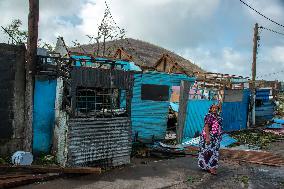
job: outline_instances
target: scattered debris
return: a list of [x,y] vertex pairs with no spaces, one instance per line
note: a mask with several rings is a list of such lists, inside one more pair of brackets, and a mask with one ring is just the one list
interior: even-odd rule
[[[263,151],[253,151],[235,150],[227,148],[228,149],[220,149],[220,157],[222,160],[226,160],[233,161],[250,163],[257,164],[273,166],[280,166],[278,167],[284,166],[284,159],[282,156],[276,155],[272,153]],[[199,148],[194,146],[190,146],[185,149],[186,154],[192,153],[194,156],[198,156],[197,155]]]
[[161,142],[155,142],[154,144],[150,146],[150,154],[154,156],[157,156],[163,158],[173,157],[186,156],[185,151],[183,147],[179,145],[171,145],[165,144]]
[[37,174],[28,174],[26,173],[24,174],[15,173],[13,174],[0,175],[0,189],[5,188],[11,188],[28,184],[45,181],[57,178],[61,175],[57,173]]
[[252,145],[246,144],[242,144],[244,145],[240,145],[233,147],[229,148],[233,150],[237,150],[252,151],[259,151],[260,149],[260,147]]
[[261,149],[268,145],[269,143],[274,142],[279,140],[280,138],[279,136],[271,133],[268,133],[262,130],[256,129],[252,130],[248,130],[236,131],[231,133],[231,136],[236,139],[241,143],[239,144],[246,144],[260,147],[260,149]]
[[[237,143],[238,141],[230,136],[231,135],[225,134],[222,135],[221,148],[225,148],[231,146],[233,144]],[[197,138],[192,138],[184,139],[183,143],[182,144],[183,147],[192,146],[199,146],[200,138],[201,137],[195,137]]]

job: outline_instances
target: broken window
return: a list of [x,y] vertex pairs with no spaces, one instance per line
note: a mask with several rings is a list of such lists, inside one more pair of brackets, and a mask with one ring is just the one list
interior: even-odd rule
[[169,86],[167,85],[160,85],[146,84],[142,84],[141,89],[141,99],[144,100],[162,101],[168,101],[169,99]]
[[119,96],[119,89],[99,88],[88,88],[78,87],[76,91],[76,104],[75,113],[77,117],[91,117],[89,116],[98,117],[106,117],[121,116],[125,113],[125,109],[119,109],[119,105],[120,101]]

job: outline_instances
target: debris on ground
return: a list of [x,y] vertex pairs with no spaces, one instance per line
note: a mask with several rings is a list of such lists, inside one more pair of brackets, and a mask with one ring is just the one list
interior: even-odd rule
[[162,158],[179,157],[186,156],[185,151],[183,147],[179,145],[173,145],[165,144],[161,142],[155,142],[154,144],[149,146],[150,150],[150,154],[153,156],[159,157]]
[[0,189],[5,188],[11,188],[28,184],[32,184],[32,183],[45,181],[54,179],[59,177],[61,175],[57,173],[35,174],[27,173],[12,173],[14,174],[9,174],[1,175],[0,173]]
[[269,133],[259,129],[253,129],[249,130],[235,131],[229,134],[234,138],[237,139],[240,144],[245,144],[254,146],[258,146],[261,149],[265,147],[270,143],[272,142],[276,142],[280,140],[282,140],[281,136],[276,135],[272,133]]
[[33,157],[32,153],[23,151],[16,151],[12,156],[12,163],[15,165],[31,165],[33,161]]
[[[222,140],[220,145],[221,147],[222,148],[229,147],[234,144],[238,142],[235,138],[233,138],[228,134],[224,133],[222,136]],[[182,145],[183,147],[192,146],[199,146],[200,138],[201,137],[197,137],[195,138],[190,138],[184,139]]]

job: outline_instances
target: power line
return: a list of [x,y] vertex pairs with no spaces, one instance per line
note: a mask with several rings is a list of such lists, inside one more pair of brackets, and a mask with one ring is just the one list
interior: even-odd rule
[[277,72],[274,72],[262,75],[261,75],[256,78],[262,78],[268,76],[276,75],[282,73],[284,73],[284,70],[281,70]]
[[268,20],[274,23],[274,24],[278,24],[276,25],[283,27],[284,29],[284,25],[281,24],[269,18],[263,14],[261,13],[260,12],[249,5],[242,0],[239,1],[241,2],[248,7],[263,17]]
[[277,34],[282,35],[284,36],[284,33],[279,32],[265,27],[261,26],[258,28],[263,29]]

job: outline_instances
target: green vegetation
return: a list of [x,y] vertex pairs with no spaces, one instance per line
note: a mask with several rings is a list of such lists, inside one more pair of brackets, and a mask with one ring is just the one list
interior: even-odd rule
[[267,133],[261,130],[254,129],[256,130],[248,130],[238,131],[231,133],[231,136],[236,139],[237,139],[240,144],[248,144],[257,146],[261,148],[262,148],[266,147],[269,143],[277,141],[280,137],[280,136],[271,133]]
[[194,183],[200,181],[200,178],[199,177],[189,176],[188,175],[187,182],[192,183]]

